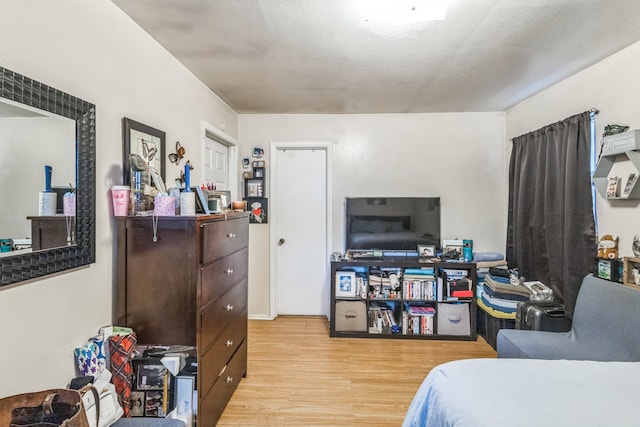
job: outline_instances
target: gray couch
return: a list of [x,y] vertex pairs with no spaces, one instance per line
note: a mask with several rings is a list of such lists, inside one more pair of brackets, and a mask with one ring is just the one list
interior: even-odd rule
[[553,332],[522,330],[500,330],[497,336],[497,352],[499,358],[571,359],[576,360],[619,361],[640,361],[640,292],[623,285],[594,277],[590,274],[584,278],[576,300],[571,330],[567,332]]

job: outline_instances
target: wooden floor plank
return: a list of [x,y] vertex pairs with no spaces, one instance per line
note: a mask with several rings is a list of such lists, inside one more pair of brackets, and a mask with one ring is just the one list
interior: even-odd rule
[[423,379],[434,366],[452,360],[475,358],[495,358],[497,353],[481,338],[476,341],[408,340],[329,338],[329,323],[324,317],[306,316],[282,316],[273,321],[249,320],[247,377],[243,378],[217,426],[260,426],[265,427],[288,426],[367,426],[372,427],[400,426],[413,396]]

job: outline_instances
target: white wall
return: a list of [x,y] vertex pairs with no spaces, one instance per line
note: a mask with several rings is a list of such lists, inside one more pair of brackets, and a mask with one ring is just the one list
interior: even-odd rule
[[[345,196],[441,196],[442,239],[465,238],[474,239],[474,250],[504,252],[506,235],[506,198],[504,113],[466,113],[462,114],[396,114],[360,115],[239,115],[240,158],[251,156],[251,149],[256,146],[264,148],[268,178],[270,165],[268,155],[271,142],[310,141],[330,141],[334,144],[333,163],[332,244],[335,251],[344,251],[344,223],[343,204]],[[269,276],[269,238],[268,225],[251,225],[249,265],[249,314],[256,317],[269,315],[269,285],[265,278]]]
[[[639,42],[535,96],[509,110],[506,115],[507,136],[511,138],[592,108],[597,108],[600,112],[596,117],[596,130],[598,151],[605,125],[612,124],[628,125],[632,129],[640,129],[640,81],[637,76],[640,65],[640,42]],[[604,200],[599,194],[596,198],[596,207],[600,234],[617,234],[620,239],[620,256],[632,256],[631,245],[634,234],[640,234],[640,204],[639,200],[615,201]],[[619,170],[624,173],[627,169],[625,164],[621,164]],[[615,174],[616,170],[612,169],[611,173]],[[510,150],[510,142],[506,149]]]
[[[102,326],[111,323],[111,305],[115,250],[109,191],[111,184],[122,182],[122,140],[121,119],[125,116],[165,131],[169,153],[178,139],[186,149],[186,159],[196,159],[199,155],[201,119],[211,124],[226,123],[226,133],[237,138],[237,115],[108,0],[21,0],[3,3],[0,34],[0,65],[95,104],[97,109],[97,168],[96,263],[87,268],[34,282],[0,289],[0,365],[2,369],[0,396],[50,387],[64,386],[75,374],[72,352],[74,347],[82,344]],[[172,180],[179,175],[179,168],[170,165],[166,177]]]

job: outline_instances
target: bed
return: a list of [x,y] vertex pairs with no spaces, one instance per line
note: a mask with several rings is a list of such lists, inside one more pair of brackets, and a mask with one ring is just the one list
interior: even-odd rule
[[472,359],[445,363],[436,367],[431,371],[417,391],[405,417],[403,427],[429,426],[433,427],[568,426],[638,426],[640,422],[637,411],[638,393],[640,389],[640,362],[607,362],[560,360],[514,359]]
[[349,220],[347,238],[347,249],[408,250],[416,251],[417,245],[439,245],[438,239],[429,235],[423,235],[411,230],[411,217],[407,216],[384,216],[350,215]]

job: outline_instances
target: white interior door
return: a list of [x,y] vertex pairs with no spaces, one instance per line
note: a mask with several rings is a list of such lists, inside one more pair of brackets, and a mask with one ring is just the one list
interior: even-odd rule
[[226,146],[210,138],[206,137],[204,140],[203,153],[203,166],[204,182],[214,184],[217,190],[229,190],[229,148]]
[[275,202],[270,217],[273,225],[271,239],[275,242],[272,246],[275,251],[275,280],[277,315],[329,315],[328,244],[328,233],[330,226],[328,215],[328,183],[327,148],[287,147],[271,151],[277,157],[272,163],[274,168],[272,194]]

